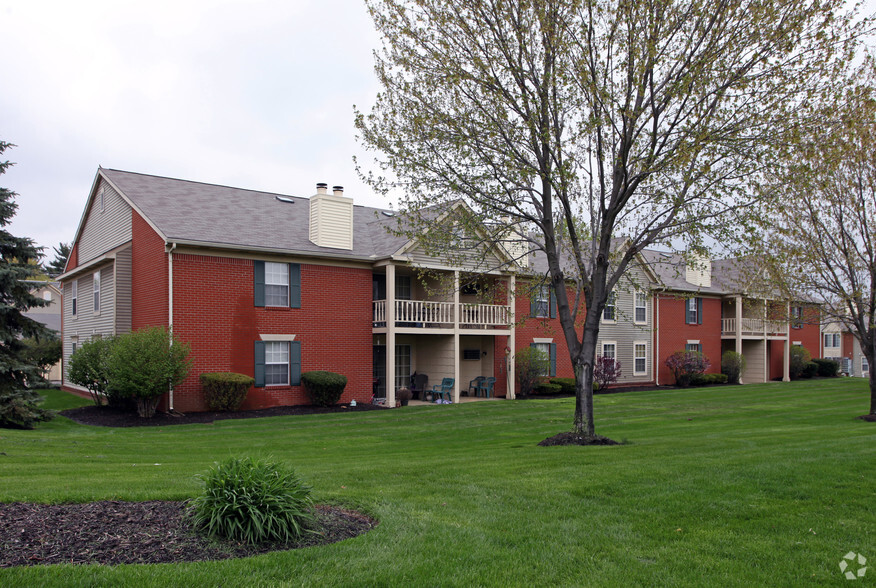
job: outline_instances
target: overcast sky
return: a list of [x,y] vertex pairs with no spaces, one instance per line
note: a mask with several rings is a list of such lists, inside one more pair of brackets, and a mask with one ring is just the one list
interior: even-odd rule
[[49,260],[55,244],[72,241],[98,166],[309,197],[319,181],[346,186],[345,194],[360,204],[388,206],[359,182],[351,158],[362,153],[354,139],[353,104],[368,111],[378,88],[372,69],[372,51],[379,41],[362,2],[355,0],[236,0],[131,2],[0,0],[0,33],[4,54],[0,103],[0,139],[16,144],[2,156],[16,164],[0,178],[0,185],[18,192],[18,212],[10,228],[15,236],[28,236],[47,248]]

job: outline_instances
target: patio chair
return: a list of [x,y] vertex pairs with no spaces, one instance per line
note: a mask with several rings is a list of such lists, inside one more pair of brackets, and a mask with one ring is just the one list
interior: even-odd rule
[[455,383],[455,378],[443,378],[441,384],[433,386],[432,391],[433,399],[440,397],[443,399],[451,400],[453,388]]
[[481,384],[477,389],[477,396],[483,395],[484,398],[491,398],[494,390],[494,386],[496,381],[496,377],[487,377]]
[[428,375],[419,373],[415,373],[411,379],[411,390],[415,399],[421,400],[425,400],[425,398],[428,386]]
[[466,395],[473,396],[477,395],[477,391],[481,384],[485,378],[484,376],[479,376],[472,380],[471,380],[466,391]]

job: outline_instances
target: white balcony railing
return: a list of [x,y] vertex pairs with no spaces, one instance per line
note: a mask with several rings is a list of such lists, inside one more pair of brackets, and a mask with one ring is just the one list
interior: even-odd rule
[[[454,324],[456,315],[454,303],[448,302],[407,300],[395,300],[395,321],[397,326],[418,327],[448,327]],[[482,328],[508,325],[510,320],[510,307],[506,305],[466,304],[459,304],[459,318],[460,324],[469,327]],[[386,300],[373,301],[373,322],[375,326],[387,326]]]
[[[786,322],[782,321],[751,318],[741,318],[741,325],[740,334],[745,335],[762,335],[777,334],[782,335],[786,333]],[[737,330],[737,320],[734,318],[722,318],[722,334],[736,334]]]

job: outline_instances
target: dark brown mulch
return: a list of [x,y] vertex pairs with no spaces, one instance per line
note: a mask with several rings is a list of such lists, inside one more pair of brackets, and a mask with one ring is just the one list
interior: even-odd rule
[[869,415],[863,415],[856,418],[863,420],[867,422],[876,422],[876,415],[872,414],[867,414]]
[[609,438],[599,435],[590,436],[582,435],[572,432],[564,432],[548,438],[538,443],[539,446],[581,445],[585,446],[592,445],[619,445],[622,444]]
[[372,404],[360,403],[355,406],[343,404],[328,407],[308,406],[288,406],[230,412],[216,412],[176,413],[172,414],[157,412],[153,418],[142,418],[136,415],[136,411],[119,409],[114,407],[90,405],[61,411],[60,414],[81,424],[99,426],[116,427],[161,426],[191,424],[210,424],[217,420],[253,418],[292,415],[302,415],[379,410],[383,410],[387,407]]
[[236,543],[212,541],[192,531],[182,502],[160,501],[138,502],[105,501],[83,504],[49,505],[21,503],[0,504],[0,567],[66,563],[83,564],[174,563],[244,557],[274,551],[328,544],[357,536],[373,528],[377,523],[365,515],[337,507],[320,505],[316,507],[317,533],[307,535],[296,543],[252,546]]

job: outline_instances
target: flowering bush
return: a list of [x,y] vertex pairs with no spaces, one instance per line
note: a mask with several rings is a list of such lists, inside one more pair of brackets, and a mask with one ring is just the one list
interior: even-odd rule
[[622,376],[621,363],[613,358],[598,356],[594,368],[593,380],[594,382],[594,391],[604,391],[610,385],[615,383]]
[[693,351],[680,350],[668,357],[664,364],[673,372],[675,377],[677,386],[684,388],[690,385],[692,376],[696,374],[702,374],[711,366],[710,362],[701,352]]

